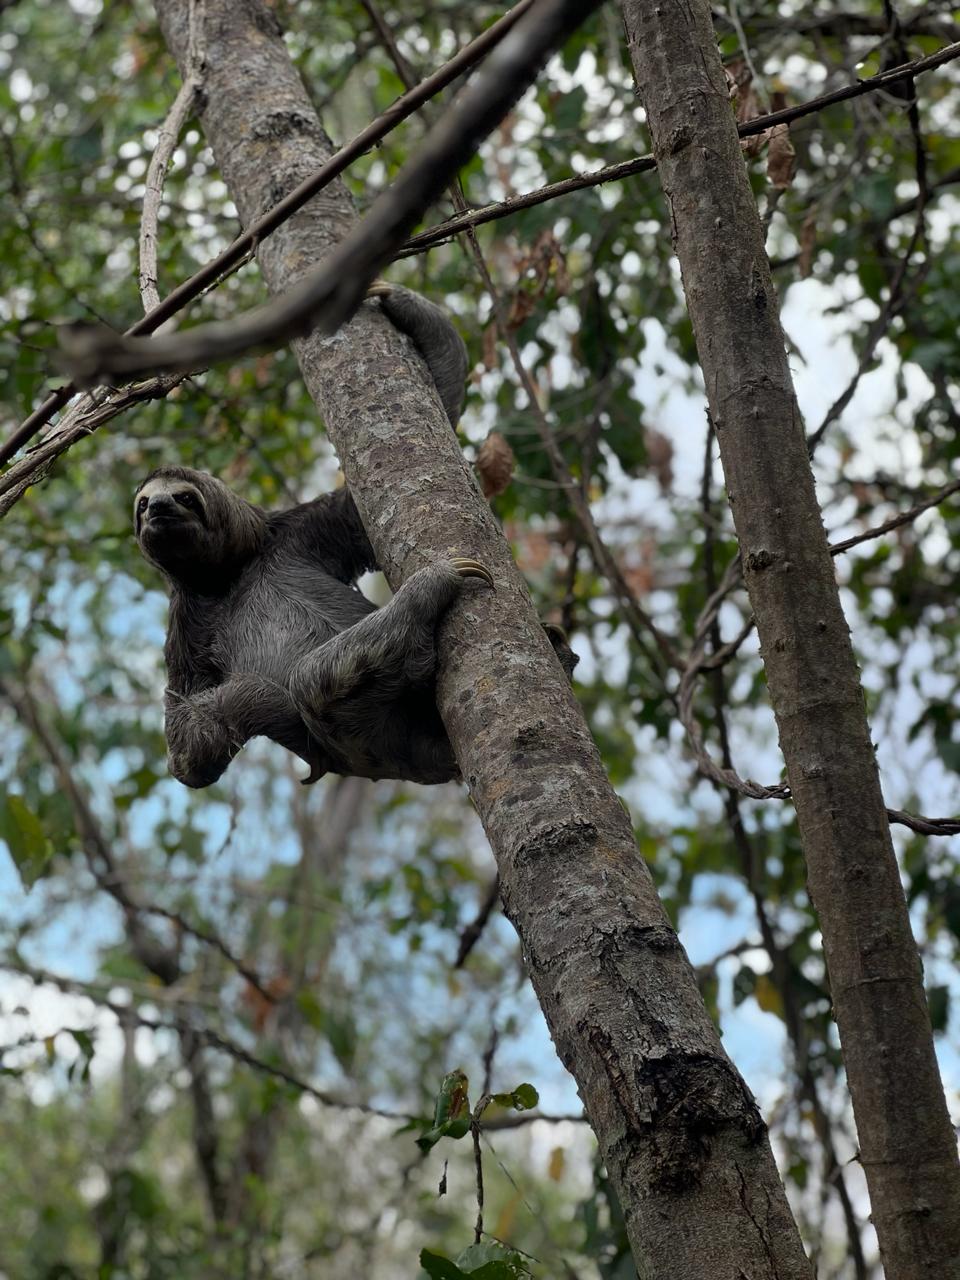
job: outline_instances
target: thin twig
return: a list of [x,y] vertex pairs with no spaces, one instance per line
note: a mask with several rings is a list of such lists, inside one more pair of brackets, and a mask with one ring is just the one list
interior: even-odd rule
[[881,524],[835,544],[830,544],[829,549],[831,555],[837,555],[848,550],[852,547],[881,536],[895,529],[913,522],[922,513],[938,505],[960,490],[960,479],[956,479],[914,506]]
[[[477,226],[546,202],[569,193],[653,170],[656,166],[653,155],[645,155],[602,168],[590,173],[568,178],[450,219],[409,238],[396,256],[407,256],[422,252],[450,239],[468,226]],[[803,102],[737,125],[740,138],[760,134],[778,124],[788,123],[823,110],[840,102],[885,89],[890,85],[916,76],[960,57],[960,41],[941,48],[937,53]]]
[[739,555],[727,568],[719,584],[709,597],[696,622],[692,647],[681,676],[678,692],[678,713],[685,730],[700,773],[718,785],[729,788],[752,799],[786,798],[791,794],[788,784],[762,785],[750,779],[743,779],[732,769],[716,763],[706,746],[703,730],[695,711],[694,700],[699,675],[707,659],[707,646],[714,629],[722,604],[741,579],[741,565]]
[[170,1019],[157,1019],[141,1013],[138,1009],[111,999],[105,987],[68,978],[24,964],[0,963],[0,967],[28,978],[38,984],[49,984],[66,993],[82,995],[121,1018],[134,1018],[139,1026],[152,1031],[171,1031],[181,1035],[185,1030],[207,1045],[258,1072],[279,1080],[331,1108],[354,1111],[404,1123],[422,1121],[423,1116],[377,1107],[368,1103],[341,1098],[302,1079],[283,1067],[263,1061],[228,1037],[207,1027],[197,1027],[181,1015],[172,1015]]
[[[788,799],[791,794],[788,783],[765,785],[743,778],[731,767],[718,765],[706,747],[703,730],[693,705],[700,672],[721,666],[717,661],[722,652],[726,662],[752,628],[752,618],[735,639],[708,658],[707,649],[722,604],[741,579],[740,557],[727,566],[723,579],[709,597],[696,623],[693,644],[681,676],[677,697],[679,718],[685,729],[699,772],[714,783],[751,799]],[[916,506],[879,526],[831,547],[831,554],[838,554],[851,546],[875,537],[907,523],[960,489],[960,480],[956,480]],[[920,834],[946,836],[960,833],[960,818],[930,818],[887,807],[886,812],[890,824],[903,825]]]
[[[100,825],[84,790],[77,781],[66,757],[48,725],[26,680],[21,680],[19,689],[9,682],[0,680],[0,695],[8,701],[39,742],[56,774],[60,790],[69,800],[91,872],[99,887],[112,897],[124,913],[135,952],[148,969],[162,956],[163,949],[144,933],[139,917],[142,913],[159,916],[168,920],[184,933],[219,952],[262,997],[273,1004],[275,998],[258,975],[216,935],[190,923],[180,913],[156,904],[140,902],[130,892],[110,841]],[[170,973],[171,963],[163,956],[162,973]]]
[[82,395],[66,412],[43,441],[22,458],[13,463],[0,477],[0,519],[18,501],[29,488],[43,479],[55,459],[101,426],[136,404],[165,397],[190,375],[162,374],[117,390],[98,389]]
[[474,1238],[476,1245],[481,1242],[483,1230],[484,1189],[481,1145],[480,1141],[481,1129],[478,1120],[473,1120],[470,1127],[474,1154],[477,1212],[474,1231]]
[[480,907],[474,919],[464,929],[460,937],[458,949],[453,968],[457,969],[463,966],[480,938],[493,911],[499,900],[500,885],[499,876],[495,875],[491,880]]
[[202,86],[202,75],[205,59],[204,21],[205,17],[205,0],[189,0],[189,37],[188,70],[167,116],[160,128],[157,143],[150,160],[146,176],[139,239],[139,286],[144,312],[148,314],[160,305],[158,286],[157,243],[159,215],[166,173],[182,129],[193,108]]

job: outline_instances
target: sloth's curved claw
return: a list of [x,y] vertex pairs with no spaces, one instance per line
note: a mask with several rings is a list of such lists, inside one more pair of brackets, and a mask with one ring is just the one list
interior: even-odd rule
[[488,569],[478,561],[468,558],[457,557],[451,560],[452,565],[460,576],[480,578],[494,589],[494,580]]

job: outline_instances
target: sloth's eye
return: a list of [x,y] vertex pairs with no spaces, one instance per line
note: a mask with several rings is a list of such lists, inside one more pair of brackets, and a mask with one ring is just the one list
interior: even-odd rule
[[190,509],[199,510],[199,502],[195,494],[189,491],[184,491],[174,495],[176,503]]
[[141,513],[145,511],[148,505],[148,497],[139,497],[137,504],[137,512]]

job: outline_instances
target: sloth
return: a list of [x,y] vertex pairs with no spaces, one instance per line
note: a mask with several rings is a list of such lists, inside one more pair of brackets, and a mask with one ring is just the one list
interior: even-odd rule
[[[377,608],[355,587],[360,574],[379,567],[351,495],[343,488],[285,510],[269,513],[241,498],[215,476],[188,468],[167,465],[153,472],[137,489],[134,500],[135,535],[142,554],[165,576],[170,592],[170,613],[164,653],[169,677],[164,702],[169,768],[188,788],[212,785],[247,741],[262,734],[285,747],[309,765],[308,784],[329,773],[440,784],[460,777],[456,761],[436,706],[436,627],[469,578],[494,587],[489,570],[469,557],[438,561],[416,571],[383,608]],[[374,285],[392,320],[412,337],[426,360],[453,425],[462,404],[466,354],[461,340],[442,310],[410,291]],[[545,628],[568,675],[577,660],[559,627]]]
[[436,624],[469,577],[494,585],[487,568],[466,557],[437,562],[415,572],[385,607],[377,608],[354,587],[358,576],[378,566],[351,496],[345,488],[281,512],[268,513],[242,499],[213,475],[180,467],[163,467],[148,477],[135,494],[135,532],[143,555],[164,573],[170,587],[170,614],[164,651],[169,680],[165,696],[165,728],[171,774],[191,788],[215,783],[241,747],[253,736],[264,735],[298,755],[311,767],[306,782],[314,782],[328,772],[433,783],[455,779],[459,772],[435,704]]

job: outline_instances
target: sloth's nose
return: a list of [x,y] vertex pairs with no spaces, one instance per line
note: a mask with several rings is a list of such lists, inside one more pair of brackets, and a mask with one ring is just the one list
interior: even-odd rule
[[176,503],[170,494],[160,493],[150,497],[148,504],[148,512],[153,514],[170,511],[176,509]]

